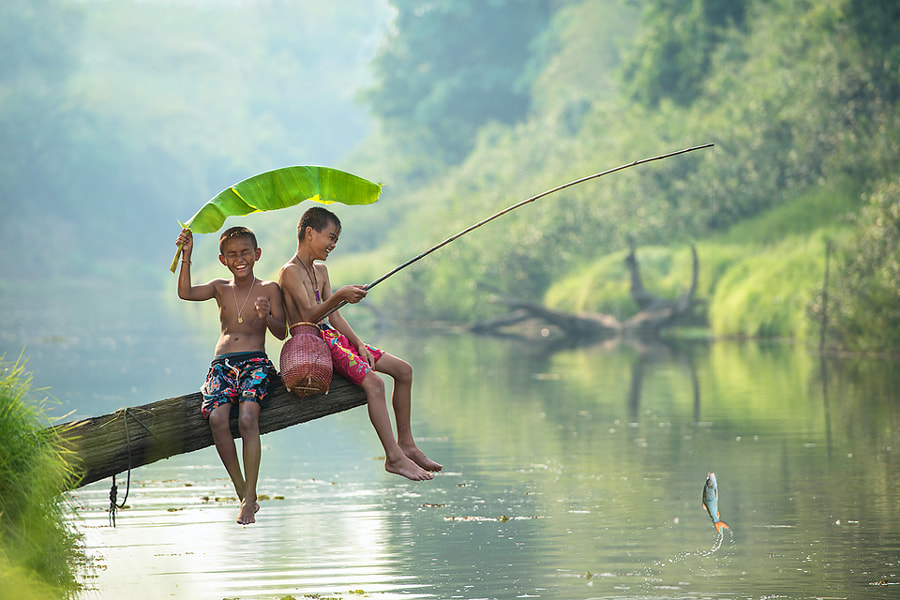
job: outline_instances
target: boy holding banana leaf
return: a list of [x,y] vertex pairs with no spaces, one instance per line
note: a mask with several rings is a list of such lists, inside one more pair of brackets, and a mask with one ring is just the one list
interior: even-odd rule
[[[303,322],[319,324],[320,335],[331,351],[334,371],[363,388],[367,396],[368,414],[386,454],[385,470],[415,481],[433,479],[433,473],[443,469],[440,464],[428,458],[416,445],[411,430],[411,402],[412,366],[399,358],[363,343],[348,323],[335,309],[344,302],[357,303],[367,295],[366,287],[358,285],[343,286],[332,293],[327,267],[323,263],[336,245],[341,229],[340,221],[335,214],[322,207],[312,207],[304,213],[298,225],[298,244],[296,253],[280,270],[279,283],[283,292],[288,323],[294,324]],[[392,402],[398,432],[395,440],[386,403],[384,382],[374,371],[390,375],[394,380]],[[323,321],[327,315],[330,326]]]
[[[222,234],[219,241],[220,261],[232,274],[232,279],[214,279],[204,284],[192,285],[190,271],[193,238],[190,229],[183,229],[175,242],[183,247],[177,289],[180,299],[195,301],[215,299],[219,307],[220,335],[211,367],[202,389],[203,397],[201,412],[209,421],[217,451],[230,477],[241,503],[237,522],[243,525],[255,522],[255,514],[259,509],[256,490],[261,456],[261,446],[258,422],[260,404],[278,377],[275,368],[265,354],[265,340],[267,330],[280,340],[287,337],[282,295],[277,283],[257,279],[254,274],[254,264],[262,255],[255,236],[247,227],[232,227]],[[244,469],[242,473],[230,427],[230,417],[233,404],[238,406],[238,426],[241,434]]]

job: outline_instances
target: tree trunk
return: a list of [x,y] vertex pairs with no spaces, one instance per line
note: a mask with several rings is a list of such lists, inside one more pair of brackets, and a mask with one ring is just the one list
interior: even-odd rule
[[[650,338],[657,337],[660,331],[688,313],[694,304],[699,272],[699,261],[695,246],[691,245],[692,257],[692,277],[689,289],[673,301],[650,294],[643,286],[634,245],[630,244],[630,251],[625,260],[630,269],[630,291],[635,302],[642,310],[624,321],[619,321],[615,316],[596,313],[584,313],[574,314],[557,311],[511,298],[503,298],[498,301],[510,307],[513,312],[505,316],[472,324],[468,329],[476,333],[494,335],[512,335],[509,328],[516,328],[520,336],[527,329],[543,335],[551,328],[561,331],[567,338],[577,341],[618,337],[635,337]],[[527,328],[521,324],[529,323]]]
[[[72,487],[80,487],[125,471],[176,455],[194,451],[213,445],[212,435],[208,422],[200,414],[201,393],[195,392],[190,394],[167,399],[136,407],[122,409],[110,414],[55,426],[71,453],[75,469],[79,476]],[[366,404],[366,396],[361,388],[335,374],[328,393],[301,398],[286,390],[280,380],[277,388],[270,393],[259,415],[259,430],[263,434],[360,406]],[[233,435],[240,438],[237,426],[236,411],[232,412],[231,427]]]

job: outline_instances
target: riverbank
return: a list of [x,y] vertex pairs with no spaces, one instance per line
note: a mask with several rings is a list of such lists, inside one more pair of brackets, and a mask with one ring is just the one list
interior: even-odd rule
[[45,409],[48,400],[31,388],[31,375],[25,369],[26,361],[21,355],[15,362],[0,356],[0,445],[0,531],[0,598],[15,598],[19,600],[38,600],[59,598],[77,590],[75,567],[85,561],[79,535],[63,520],[65,498],[61,493],[73,476],[56,432],[46,428],[49,422]]

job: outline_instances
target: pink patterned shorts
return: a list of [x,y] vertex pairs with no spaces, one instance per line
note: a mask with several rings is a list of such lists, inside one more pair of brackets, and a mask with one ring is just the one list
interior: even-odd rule
[[[365,377],[372,369],[364,358],[360,356],[357,350],[343,334],[330,327],[324,329],[320,327],[320,336],[329,347],[331,354],[334,371],[346,378],[356,385],[360,385]],[[383,356],[384,352],[374,347],[366,345],[376,362]]]

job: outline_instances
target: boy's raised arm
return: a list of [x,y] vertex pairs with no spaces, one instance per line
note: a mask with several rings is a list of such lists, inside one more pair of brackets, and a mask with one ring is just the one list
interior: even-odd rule
[[179,275],[177,285],[177,290],[179,298],[191,301],[203,301],[211,299],[215,297],[215,286],[213,282],[208,283],[192,287],[190,270],[192,249],[193,245],[192,234],[190,230],[184,229],[179,235],[176,240],[176,244],[182,245],[182,252]]

